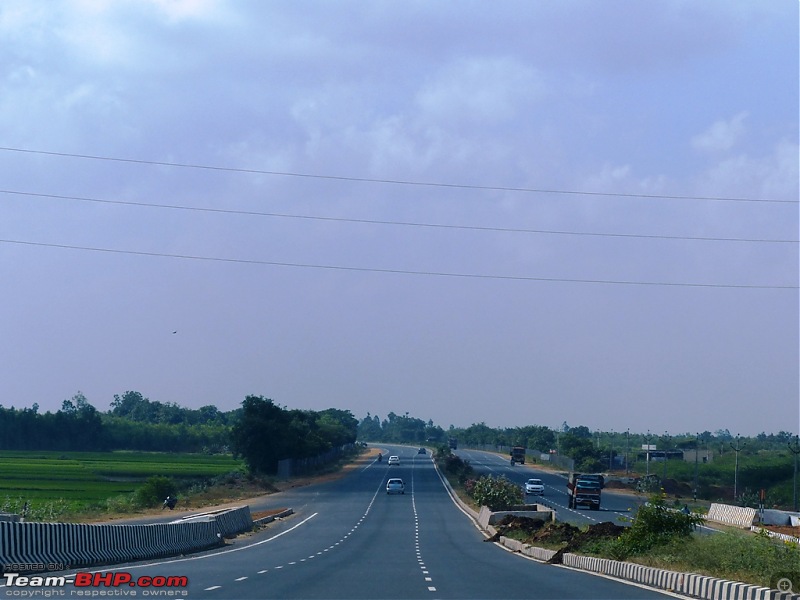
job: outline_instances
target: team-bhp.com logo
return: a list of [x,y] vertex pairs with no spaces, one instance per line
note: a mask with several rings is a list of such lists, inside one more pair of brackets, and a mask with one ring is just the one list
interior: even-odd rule
[[187,597],[188,578],[184,576],[153,576],[143,575],[135,578],[130,572],[121,571],[119,572],[79,572],[72,576],[23,575],[16,573],[3,573],[6,587],[5,593],[6,597],[45,598],[63,596],[78,596],[83,597],[104,596]]

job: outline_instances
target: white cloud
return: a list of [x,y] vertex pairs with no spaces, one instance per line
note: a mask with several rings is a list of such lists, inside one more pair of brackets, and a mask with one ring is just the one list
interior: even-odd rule
[[171,20],[177,21],[187,19],[206,18],[216,13],[218,2],[215,0],[150,0],[156,7]]
[[797,143],[784,141],[776,144],[771,153],[760,157],[750,156],[744,153],[728,158],[717,163],[703,174],[700,181],[698,194],[706,195],[761,198],[784,200],[797,199],[799,174],[798,159],[800,148]]
[[729,120],[719,120],[712,124],[707,130],[700,134],[693,137],[691,141],[693,147],[698,150],[714,152],[730,150],[737,142],[745,132],[745,127],[744,122],[749,114],[745,111],[739,113]]
[[429,117],[440,121],[463,120],[489,122],[505,121],[518,115],[521,108],[535,98],[544,94],[545,86],[535,71],[514,59],[502,58],[472,58],[454,63],[440,73],[439,77],[422,88],[416,96],[416,103]]

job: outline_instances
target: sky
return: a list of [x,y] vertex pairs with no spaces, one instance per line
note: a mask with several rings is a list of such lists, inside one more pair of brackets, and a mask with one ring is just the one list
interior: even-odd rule
[[798,253],[798,1],[585,0],[424,1],[3,0],[0,17],[0,405],[54,411],[79,392],[99,410],[107,411],[115,395],[136,390],[152,401],[234,410],[252,393],[291,409],[345,408],[356,416],[406,414],[443,426],[583,425],[601,431],[775,433],[800,429]]

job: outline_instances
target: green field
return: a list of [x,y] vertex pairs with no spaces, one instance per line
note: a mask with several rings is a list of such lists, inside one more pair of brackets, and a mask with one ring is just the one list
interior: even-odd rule
[[73,509],[101,504],[114,497],[131,493],[148,478],[154,476],[166,476],[180,482],[203,480],[241,469],[244,463],[228,455],[211,455],[178,453],[118,452],[64,452],[0,451],[0,511],[17,509],[20,503],[29,502],[32,507],[50,503],[68,504]]

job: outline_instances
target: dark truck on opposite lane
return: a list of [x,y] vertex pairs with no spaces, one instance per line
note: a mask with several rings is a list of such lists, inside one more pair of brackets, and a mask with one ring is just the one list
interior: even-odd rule
[[599,510],[601,501],[601,489],[603,485],[603,480],[602,476],[571,473],[567,485],[569,492],[569,509],[575,509],[579,506],[587,506],[592,510]]
[[510,453],[511,459],[510,461],[512,466],[517,463],[521,464],[525,464],[525,459],[526,447],[516,446],[511,449]]

